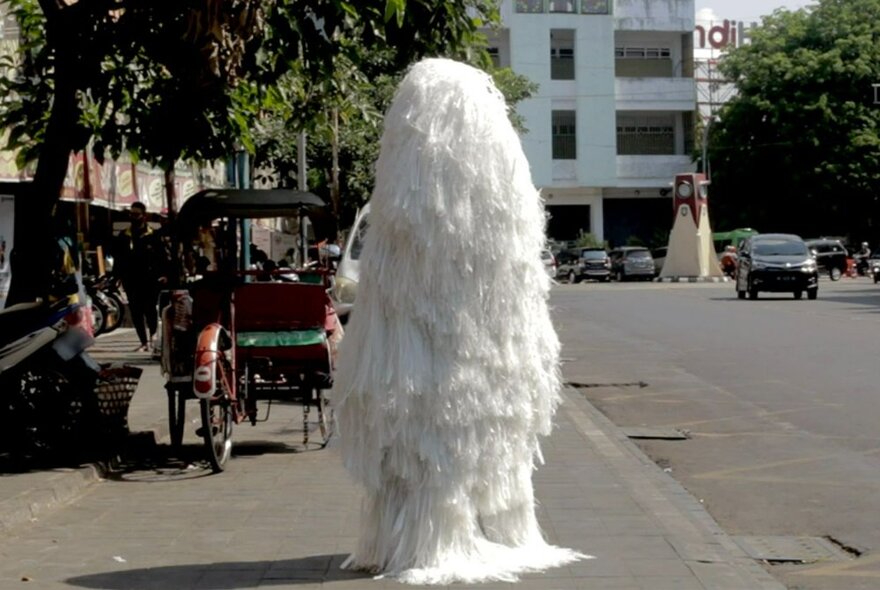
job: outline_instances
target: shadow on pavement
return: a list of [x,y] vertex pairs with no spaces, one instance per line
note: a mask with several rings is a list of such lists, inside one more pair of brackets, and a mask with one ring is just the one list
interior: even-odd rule
[[342,554],[328,554],[274,561],[232,562],[181,565],[110,572],[74,577],[64,581],[69,584],[80,587],[107,590],[138,590],[177,589],[195,587],[206,590],[230,590],[246,587],[281,585],[310,584],[347,580],[372,579],[371,574],[341,570],[340,565],[348,555]]
[[[107,470],[103,477],[109,480],[124,482],[166,482],[210,476],[212,472],[205,457],[204,447],[200,444],[185,444],[179,449],[175,450],[168,444],[151,444],[149,441],[119,457]],[[320,445],[310,443],[308,447],[276,441],[260,440],[235,441],[232,460],[236,458],[243,459],[270,454],[298,454],[321,449]]]

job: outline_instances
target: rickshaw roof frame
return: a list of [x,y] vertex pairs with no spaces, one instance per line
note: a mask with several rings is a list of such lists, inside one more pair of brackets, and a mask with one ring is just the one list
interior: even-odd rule
[[201,191],[190,197],[183,204],[177,216],[178,231],[186,231],[220,218],[254,219],[259,218],[292,217],[317,209],[325,210],[328,206],[320,197],[310,192],[281,189],[209,189]]

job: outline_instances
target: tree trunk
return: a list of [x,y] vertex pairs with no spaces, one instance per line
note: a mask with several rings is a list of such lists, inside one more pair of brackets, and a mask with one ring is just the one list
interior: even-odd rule
[[[75,53],[69,46],[74,37],[61,26],[51,26],[61,18],[57,10],[53,14],[47,13],[47,39],[55,48],[54,84],[55,90],[52,108],[33,181],[24,186],[15,198],[14,243],[10,258],[12,275],[7,305],[48,297],[57,225],[53,218],[55,206],[60,198],[72,148],[78,115]],[[63,23],[72,28],[77,25],[71,23]]]
[[164,170],[164,179],[166,199],[166,206],[168,222],[171,223],[175,220],[178,208],[175,181],[175,171],[173,163],[170,168]]

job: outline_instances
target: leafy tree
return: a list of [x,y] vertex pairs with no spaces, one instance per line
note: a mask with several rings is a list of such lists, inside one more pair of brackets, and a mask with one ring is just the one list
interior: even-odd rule
[[[0,84],[6,100],[0,105],[0,126],[10,129],[8,148],[19,149],[21,162],[37,160],[35,178],[26,197],[17,199],[13,283],[8,304],[46,294],[51,242],[27,227],[47,227],[62,187],[69,154],[92,144],[96,158],[126,152],[170,171],[178,159],[210,160],[230,154],[239,143],[252,151],[254,143],[253,124],[267,107],[289,104],[288,126],[302,128],[326,107],[327,97],[346,97],[348,84],[364,83],[385,72],[399,71],[414,59],[430,53],[466,58],[481,25],[499,19],[495,0],[377,0],[304,2],[300,0],[178,0],[170,3],[145,0],[7,0],[23,31],[20,55],[15,75]],[[283,92],[277,82],[287,76],[293,81],[290,94]]]
[[793,231],[810,237],[822,234],[849,234],[853,240],[880,238],[880,133],[880,106],[873,104],[872,83],[880,82],[880,0],[820,0],[815,7],[791,12],[779,9],[750,31],[751,43],[731,51],[720,64],[721,71],[735,83],[738,94],[720,110],[720,120],[711,126],[710,141],[713,211],[720,220],[719,226],[753,226],[765,231]]
[[607,249],[608,245],[607,241],[599,241],[593,233],[586,233],[581,230],[575,244],[576,247],[595,248],[603,248]]
[[[309,176],[308,189],[333,202],[333,145],[337,145],[340,195],[337,212],[341,227],[347,227],[353,220],[355,211],[369,199],[374,184],[374,166],[377,161],[382,130],[382,115],[390,104],[403,73],[379,75],[368,84],[349,86],[350,92],[344,100],[333,103],[338,117],[337,132],[334,133],[332,108],[317,114],[309,126],[308,145]],[[278,170],[283,187],[296,187],[296,131],[285,125],[284,114],[265,120],[261,130],[261,137],[257,139],[257,160]],[[537,92],[537,85],[507,68],[492,70],[493,79],[507,101],[512,123],[522,132],[526,132],[521,118],[515,110],[515,104]],[[480,60],[484,55],[476,54],[477,65],[491,69],[487,61]]]

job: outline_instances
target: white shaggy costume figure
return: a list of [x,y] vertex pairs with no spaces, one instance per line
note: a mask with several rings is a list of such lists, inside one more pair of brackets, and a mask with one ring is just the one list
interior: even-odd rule
[[360,541],[344,567],[367,570],[416,584],[444,584],[457,581],[515,580],[518,573],[560,565],[586,556],[545,543],[536,520],[531,475],[540,454],[537,437],[550,434],[552,417],[559,402],[558,340],[546,305],[550,283],[539,258],[544,242],[544,211],[518,137],[507,118],[505,102],[488,75],[472,67],[446,59],[426,59],[413,66],[399,88],[386,117],[371,207],[370,224],[362,254],[358,301],[341,348],[335,390],[345,466],[367,488]]

